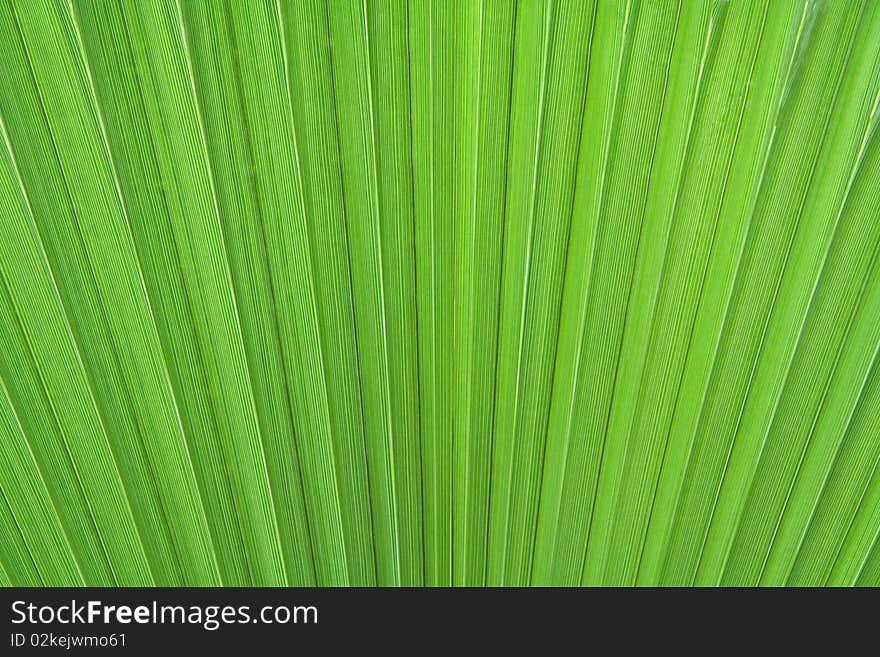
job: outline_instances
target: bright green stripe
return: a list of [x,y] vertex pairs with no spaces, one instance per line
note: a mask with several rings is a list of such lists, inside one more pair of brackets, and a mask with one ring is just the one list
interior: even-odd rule
[[582,114],[589,40],[576,38],[579,33],[589,33],[593,10],[588,3],[549,2],[543,7],[525,2],[518,10],[511,106],[511,126],[500,305],[499,342],[489,536],[488,583],[527,584],[531,576],[532,559],[556,339]]
[[[619,484],[614,494],[614,514],[609,549],[615,557],[607,562],[603,578],[605,584],[628,585],[634,580],[665,438],[664,427],[676,394],[681,360],[685,357],[689,332],[706,259],[712,243],[719,192],[724,183],[725,166],[702,158],[727,158],[739,124],[740,105],[730,103],[731,90],[723,84],[736,84],[736,78],[724,69],[723,29],[737,30],[747,61],[753,60],[753,51],[741,36],[748,11],[729,17],[725,6],[716,11],[701,3],[684,3],[679,18],[647,192],[622,345],[622,354],[605,441],[621,444],[625,450]],[[728,105],[724,132],[717,130],[718,115],[724,108],[718,98]],[[716,180],[706,181],[703,176],[706,171],[720,171]],[[760,26],[762,7],[754,9]],[[693,42],[703,42],[702,49],[689,47]],[[746,78],[750,67],[739,66]],[[703,143],[714,136],[719,143]]]
[[[349,581],[337,477],[336,447],[329,416],[327,381],[331,374],[325,371],[317,310],[303,194],[297,131],[292,128],[292,111],[289,93],[287,37],[282,31],[280,7],[267,2],[261,10],[234,5],[228,7],[238,59],[239,82],[244,105],[258,200],[262,214],[275,303],[287,371],[310,521],[317,579],[323,585],[343,585]],[[273,431],[272,461],[279,460],[289,452],[280,432]],[[280,479],[275,487],[284,492],[290,484]],[[280,518],[287,517],[289,502],[277,512]],[[276,465],[280,475],[291,467],[281,462]],[[257,316],[270,315],[256,310]]]
[[334,375],[325,369],[323,350],[334,348],[332,344],[322,345],[305,209],[297,131],[292,128],[288,47],[292,47],[283,31],[280,6],[267,6],[265,14],[239,5],[235,9],[236,45],[241,53],[254,53],[249,57],[239,56],[241,77],[248,117],[258,192],[266,221],[267,247],[278,307],[280,330],[285,348],[288,379],[291,383],[296,431],[303,438],[298,444],[312,525],[312,535],[318,581],[324,585],[343,585],[349,582],[341,505],[339,477],[345,476],[337,462],[337,452],[344,443],[333,435],[329,417],[328,380]]
[[65,442],[26,339],[16,316],[16,312],[5,284],[0,284],[0,315],[5,319],[0,325],[0,335],[4,349],[0,351],[0,366],[11,404],[25,411],[17,417],[43,479],[50,499],[66,532],[86,583],[92,585],[113,585],[114,578],[101,540],[95,527],[94,516],[83,491],[83,486],[73,465]]
[[[758,195],[748,227],[730,301],[725,303],[723,321],[707,391],[698,398],[693,448],[674,519],[662,580],[671,583],[690,583],[699,563],[737,427],[766,321],[771,309],[777,284],[784,266],[787,246],[796,226],[798,202],[806,192],[808,172],[818,152],[824,121],[821,113],[800,111],[797,103],[816,102],[826,109],[832,101],[834,82],[842,67],[842,57],[805,57],[806,44],[833,48],[831,35],[838,36],[833,14],[804,14],[804,21],[820,21],[805,25],[795,54],[793,83],[786,91],[765,170],[760,173]],[[790,157],[793,148],[800,156]],[[826,40],[816,40],[827,33]]]
[[607,439],[608,424],[614,401],[614,392],[623,356],[621,341],[630,309],[629,300],[632,287],[634,263],[641,235],[647,187],[650,178],[660,122],[667,91],[673,46],[680,21],[680,6],[670,11],[658,11],[655,7],[644,5],[631,9],[632,36],[624,53],[617,125],[611,137],[608,178],[602,208],[597,246],[598,258],[593,273],[590,290],[597,303],[593,306],[587,330],[593,338],[586,356],[589,365],[581,371],[585,381],[602,380],[602,388],[593,392],[589,423],[603,444],[594,512],[591,518],[583,575],[583,583],[600,583],[610,557],[609,543],[616,491],[619,487],[625,458],[625,445]]
[[457,3],[455,83],[456,122],[455,239],[455,345],[453,354],[454,396],[454,463],[453,484],[454,518],[453,535],[454,549],[453,564],[455,584],[475,586],[485,584],[489,498],[489,484],[497,347],[498,306],[505,198],[509,124],[509,111],[515,8],[516,4],[502,0]]
[[[474,322],[474,303],[478,283],[485,280],[476,269],[479,261],[497,269],[495,252],[483,248],[478,260],[476,250],[476,199],[481,119],[483,71],[483,52],[482,25],[485,2],[472,2],[456,6],[454,17],[455,62],[454,79],[455,120],[454,240],[454,297],[453,404],[453,534],[452,576],[454,585],[481,584],[487,502],[485,488],[489,439],[488,430],[477,433],[471,429],[475,419],[483,418],[485,414],[472,412],[474,392],[494,383],[493,377],[486,376],[487,366],[474,368],[474,360],[486,350],[477,341],[477,332],[496,322],[495,304],[486,304],[487,311],[480,322]],[[494,120],[488,125],[506,127],[506,121]],[[481,471],[474,475],[474,470],[481,467]]]
[[[816,497],[827,476],[877,355],[880,344],[880,236],[880,222],[870,221],[880,213],[880,200],[876,193],[880,179],[880,148],[875,148],[863,159],[842,211],[834,244],[816,291],[779,405],[771,432],[756,477],[763,475],[762,488],[756,487],[755,496],[761,495],[762,518],[766,516],[771,500],[779,500],[779,486],[784,483],[784,506],[773,532],[761,578],[761,583],[782,584],[787,577],[807,520],[815,507]],[[751,523],[744,516],[742,528],[762,526],[759,521]],[[793,467],[795,475],[790,483],[784,477]],[[771,478],[766,469],[777,463]]]
[[875,440],[880,427],[880,379],[877,358],[866,382],[827,477],[792,566],[787,583],[796,586],[818,586],[825,583],[840,554],[863,503],[867,499],[880,468],[880,441]]
[[[749,61],[747,44],[754,48],[752,65],[747,80],[737,77],[735,90],[744,95],[742,114],[724,175],[719,206],[697,211],[717,223],[704,277],[674,406],[667,430],[668,436],[639,567],[638,582],[642,584],[658,583],[663,560],[682,501],[681,492],[694,444],[693,438],[710,377],[747,232],[757,189],[761,188],[773,128],[786,78],[789,74],[795,43],[802,35],[800,20],[806,7],[804,0],[793,0],[782,7],[770,2],[765,17],[756,9],[743,11],[737,5],[734,15],[746,19],[750,17],[763,27],[757,43],[742,39],[739,20],[726,20],[717,61]],[[723,94],[728,82],[729,72],[721,68],[713,80]],[[708,133],[701,138],[709,141],[705,148],[714,148],[711,116],[701,124]],[[698,186],[703,175],[711,175],[707,169],[694,168],[694,183]],[[717,175],[713,179],[715,194],[723,177]],[[700,209],[700,193],[695,193],[692,202]],[[721,133],[730,144],[730,129]],[[715,100],[723,107],[724,99],[720,97]],[[693,153],[701,152],[695,143]]]
[[[109,585],[114,581],[103,546],[96,530],[92,512],[73,464],[39,372],[20,324],[6,284],[0,285],[0,315],[4,321],[0,322],[0,333],[4,347],[0,352],[0,369],[12,406],[27,410],[19,419],[24,436],[30,437],[28,442],[45,484],[52,503],[67,534],[86,583],[97,585]],[[4,197],[4,211],[15,217],[19,212],[30,213],[26,201],[19,196],[23,191],[15,164],[11,157],[4,128],[3,133],[3,160],[4,192],[13,195]],[[29,221],[18,215],[23,224]]]
[[426,585],[449,586],[452,582],[452,463],[453,455],[452,412],[453,358],[455,237],[453,212],[455,164],[454,115],[455,41],[450,37],[454,26],[453,4],[434,0],[416,0],[409,5],[410,74],[412,114],[412,158],[415,213],[416,285],[418,325],[418,357],[424,506],[425,558]]
[[[103,126],[95,110],[88,71],[84,69],[78,34],[69,12],[28,3],[14,11],[19,14],[24,46],[28,53],[59,162],[87,256],[89,269],[100,297],[100,312],[112,337],[113,358],[117,361],[140,439],[133,445],[121,445],[120,450],[145,450],[144,461],[122,475],[137,490],[155,487],[159,501],[154,513],[138,501],[135,516],[146,520],[141,532],[149,542],[149,554],[156,565],[160,582],[177,580],[170,572],[179,566],[201,578],[209,578],[217,569],[170,385],[116,179],[103,134]],[[48,38],[59,46],[54,52],[38,47],[39,40]],[[65,88],[65,94],[46,93],[51,88]],[[173,547],[162,545],[167,531]],[[78,175],[88,167],[90,176]]]
[[[533,284],[532,262],[538,166],[547,95],[551,30],[555,19],[553,3],[524,3],[518,7],[515,25],[508,163],[501,287],[499,295],[499,329],[492,462],[490,474],[490,496],[487,567],[487,584],[493,586],[504,585],[510,575],[513,583],[522,585],[520,565],[509,551],[518,549],[518,542],[511,534],[519,527],[511,527],[512,498],[519,490],[514,472],[517,458],[530,457],[528,446],[520,446],[519,418],[521,404],[527,401],[520,396],[527,363],[523,362],[526,319],[530,299],[529,286]],[[524,429],[523,442],[533,439]]]
[[[876,554],[876,548],[880,535],[880,477],[875,463],[869,482],[859,499],[853,516],[847,526],[842,540],[836,550],[832,564],[824,584],[832,586],[851,586],[856,583],[867,564],[871,561],[872,551]],[[870,406],[871,400],[876,401],[876,393],[866,397],[864,410],[854,421],[854,435],[864,432],[865,437],[870,436],[875,440],[880,427],[880,415],[875,407]],[[879,387],[874,384],[873,389]]]
[[875,545],[858,578],[855,583],[855,586],[876,588],[880,583],[880,541]]
[[284,584],[286,576],[272,496],[236,304],[201,119],[196,102],[190,56],[179,8],[174,2],[123,3],[124,18],[143,95],[147,118],[168,199],[170,217],[192,310],[193,322],[204,357],[205,375],[214,400],[224,457],[242,527],[243,538],[254,584]]
[[546,451],[545,480],[543,487],[536,548],[539,568],[535,571],[535,584],[551,581],[571,585],[579,584],[594,501],[602,449],[599,415],[589,408],[603,390],[594,388],[587,369],[596,357],[590,351],[595,345],[587,331],[595,298],[592,283],[598,243],[597,238],[604,206],[612,132],[616,125],[622,60],[631,34],[630,5],[599,2],[596,7],[586,93],[566,268]]
[[84,583],[83,577],[33,456],[4,385],[0,381],[0,434],[3,440],[4,449],[0,453],[0,490],[39,572],[41,580],[56,585],[76,586]]
[[[133,583],[150,583],[152,578],[126,491],[123,487],[118,463],[115,459],[83,365],[82,355],[74,341],[52,272],[49,268],[20,179],[14,181],[11,154],[6,141],[2,181],[3,188],[2,240],[5,245],[0,262],[4,290],[5,320],[16,324],[34,362],[69,455],[94,514],[94,521],[109,558],[111,569],[117,581],[124,578]],[[105,574],[99,566],[88,575],[104,580]],[[4,372],[4,379],[9,378],[14,369]]]
[[14,518],[4,497],[0,506],[0,531],[4,537],[4,541],[0,545],[0,586],[4,587],[21,586],[39,586],[41,582],[31,557],[27,551]]
[[[759,571],[766,552],[753,548],[748,539],[740,542],[733,532],[741,525],[749,494],[761,483],[754,476],[764,453],[768,432],[778,410],[782,386],[790,376],[793,353],[802,339],[805,316],[814,306],[816,287],[826,268],[829,250],[835,243],[841,208],[847,197],[851,172],[859,165],[857,154],[867,128],[867,117],[874,100],[874,92],[866,97],[856,91],[866,89],[871,75],[872,53],[879,43],[869,28],[868,15],[862,16],[857,7],[851,7],[849,12],[858,27],[854,33],[852,50],[846,54],[845,67],[832,101],[829,124],[822,132],[822,149],[801,207],[795,207],[797,229],[788,248],[768,323],[763,332],[755,366],[752,372],[734,438],[733,446],[705,547],[698,579],[702,584],[723,576],[723,581],[750,583],[754,571]],[[770,514],[762,512],[762,520],[745,531],[752,536],[761,535]],[[768,493],[761,504],[771,508],[776,503]]]
[[3,586],[41,586],[43,583],[32,556],[22,536],[20,528],[4,495],[0,492],[0,534],[4,538],[0,543],[0,581]]
[[[278,212],[271,203],[267,205],[258,179],[254,178],[256,158],[254,150],[262,145],[251,141],[251,114],[246,103],[244,81],[253,74],[244,68],[249,62],[233,55],[241,37],[223,2],[182,5],[200,106],[225,242],[260,429],[266,451],[266,461],[289,578],[295,583],[313,583],[315,578],[313,557],[297,452],[293,448],[290,391],[278,329],[279,321],[276,312],[280,313],[287,288],[273,285],[267,255],[270,251],[264,231],[267,218]],[[267,128],[270,134],[284,135],[289,126],[283,124]],[[276,114],[283,112],[284,104],[280,94],[269,98],[277,107]],[[277,86],[284,64],[276,59],[274,63]],[[315,537],[324,546],[327,539],[318,531]],[[241,50],[247,53],[250,49],[244,43]]]
[[[749,90],[757,63],[758,51],[767,23],[769,9],[765,3],[717,7],[706,35],[706,44],[698,75],[700,85],[690,125],[690,137],[680,185],[673,208],[673,221],[663,261],[652,331],[636,412],[629,439],[635,455],[628,462],[629,478],[625,477],[620,500],[626,514],[618,519],[616,536],[620,542],[631,525],[637,537],[629,551],[627,561],[631,568],[623,582],[630,584],[635,582],[640,570],[649,526],[658,504],[663,504],[657,497],[670,439],[671,424],[680,396],[685,368],[691,353],[698,308],[704,297],[708,265],[716,250],[720,216],[733,177],[731,166],[742,136]],[[635,508],[628,502],[641,496],[625,493],[631,488],[646,490]],[[647,444],[646,454],[639,445],[642,441]]]
[[348,128],[339,132],[346,219],[351,262],[355,314],[377,564],[378,584],[418,584],[422,578],[420,475],[418,425],[412,210],[409,152],[409,105],[405,11],[401,4],[387,5],[336,2],[328,4],[337,121]]
[[[387,3],[367,2],[368,62],[371,69],[372,92],[371,97],[375,145],[378,209],[382,238],[382,278],[385,288],[385,329],[387,338],[393,445],[393,459],[399,538],[400,580],[402,585],[421,585],[424,577],[421,461],[419,423],[418,354],[417,336],[411,147],[410,88],[408,62],[410,47],[407,28],[407,7],[403,1]],[[362,379],[362,385],[369,386],[372,382]]]
[[[371,505],[369,495],[359,371],[352,299],[351,275],[342,188],[326,3],[321,0],[308,0],[304,2],[282,2],[281,7],[285,35],[290,99],[295,125],[315,291],[325,372],[338,492],[342,517],[349,582],[353,585],[370,585],[376,582]],[[315,107],[326,107],[327,111],[315,111]]]
[[[90,268],[51,131],[11,6],[4,2],[0,17],[0,24],[11,46],[7,53],[6,75],[2,76],[2,109],[9,139],[10,156],[15,158],[33,219],[16,222],[25,240],[21,247],[33,250],[32,263],[45,259],[46,295],[60,295],[55,323],[60,337],[70,332],[69,367],[83,368],[81,386],[74,395],[95,398],[84,408],[71,408],[72,417],[55,399],[62,391],[52,389],[52,372],[45,372],[46,354],[42,351],[56,346],[50,342],[40,346],[39,341],[52,338],[44,320],[39,320],[37,332],[26,317],[21,317],[22,329],[34,343],[31,349],[42,378],[77,467],[84,455],[78,452],[77,446],[81,440],[95,440],[105,446],[109,440],[115,451],[106,455],[117,461],[120,472],[142,472],[143,459],[139,450],[125,448],[137,445],[137,438],[118,370]],[[132,503],[142,511],[138,527],[160,527],[155,514],[155,492],[152,486],[130,486],[126,483],[124,504]],[[156,568],[169,563],[166,537],[160,529],[155,535],[152,566]],[[52,306],[33,308],[22,306],[24,313],[51,312]],[[25,275],[28,287],[33,286],[40,269]],[[130,539],[142,551],[141,538],[133,527]],[[135,564],[134,572],[149,580],[148,569]],[[88,481],[83,472],[83,484],[89,492],[97,482]],[[87,492],[90,502],[98,508],[103,502]],[[107,526],[108,516],[98,523],[100,534]],[[49,360],[56,367],[63,366],[54,354]],[[97,372],[101,372],[102,385],[94,386]],[[16,297],[16,287],[10,279],[12,297]],[[75,378],[65,378],[67,386],[74,385]],[[127,547],[124,542],[119,551],[124,554]],[[113,507],[120,501],[106,500]],[[88,431],[80,427],[79,422],[85,422]],[[111,429],[106,436],[103,424]],[[89,336],[89,340],[79,340],[79,336]],[[110,476],[119,477],[119,470]]]
[[[181,265],[169,216],[168,203],[161,179],[121,10],[116,2],[78,2],[75,8],[84,43],[97,98],[102,114],[122,193],[171,379],[214,545],[217,551],[221,580],[228,585],[243,585],[249,582],[246,560],[216,424],[216,416],[203,370],[203,356],[193,327],[191,309],[181,273]],[[130,101],[121,103],[114,100],[119,93]]]

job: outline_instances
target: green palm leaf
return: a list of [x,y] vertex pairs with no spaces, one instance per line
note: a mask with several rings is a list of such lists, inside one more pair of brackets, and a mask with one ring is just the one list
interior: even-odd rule
[[620,0],[334,1],[310,0],[2,0],[0,86],[0,585],[880,585],[880,341],[880,6],[869,0]]

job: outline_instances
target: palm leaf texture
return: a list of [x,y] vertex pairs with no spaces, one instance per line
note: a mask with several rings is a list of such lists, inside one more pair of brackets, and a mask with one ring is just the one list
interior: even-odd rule
[[2,585],[880,585],[880,3],[866,0],[0,0],[0,560]]

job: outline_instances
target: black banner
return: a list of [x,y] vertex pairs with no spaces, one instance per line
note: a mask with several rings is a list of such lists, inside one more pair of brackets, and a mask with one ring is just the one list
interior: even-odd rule
[[[611,654],[637,647],[711,648],[704,641],[726,646],[749,645],[746,637],[758,635],[764,647],[774,635],[785,646],[794,637],[818,639],[823,630],[832,630],[835,610],[840,616],[839,597],[866,599],[856,592],[679,590],[567,589],[2,589],[4,635],[0,644],[0,656],[24,653],[139,654],[159,651],[218,650],[223,654],[237,654],[252,650],[288,653],[306,650],[328,655],[356,648],[407,654],[485,650],[497,654],[499,650],[532,651],[542,655],[563,652]],[[863,605],[845,615],[846,634],[875,625],[873,605]]]

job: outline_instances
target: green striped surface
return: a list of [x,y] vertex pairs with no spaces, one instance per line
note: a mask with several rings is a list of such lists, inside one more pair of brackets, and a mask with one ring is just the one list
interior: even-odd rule
[[859,0],[0,0],[0,585],[119,586],[880,585],[880,2]]

